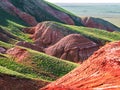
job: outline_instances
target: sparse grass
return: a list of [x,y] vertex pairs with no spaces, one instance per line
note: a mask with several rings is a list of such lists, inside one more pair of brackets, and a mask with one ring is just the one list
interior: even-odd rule
[[26,63],[28,61],[24,60],[22,63],[27,66],[31,66],[36,72],[41,73],[41,77],[51,81],[55,80],[62,76],[66,74],[78,66],[80,64],[76,64],[68,61],[62,60],[52,56],[46,55],[46,54],[35,51],[28,49],[27,50],[30,54],[28,58],[26,59],[31,61],[29,62],[32,62],[32,64]]
[[41,80],[47,82],[51,82],[51,81],[44,77],[45,78],[41,77],[43,76],[38,73],[34,71],[35,70],[30,67],[24,66],[26,65],[19,64],[11,60],[9,59],[11,58],[4,58],[6,57],[2,58],[4,57],[0,58],[0,73],[5,74],[12,75],[19,78],[21,78],[34,79]]
[[113,41],[120,40],[120,32],[115,31],[117,32],[110,32],[103,30],[91,28],[82,27],[72,26],[64,25],[67,26],[69,29],[74,30],[85,36],[89,38],[97,39],[105,41]]
[[34,63],[34,65],[35,63],[37,67],[35,68],[38,68],[39,70],[39,68],[46,72],[52,73],[51,74],[56,76],[59,77],[63,76],[64,75],[79,65],[68,61],[67,61],[60,59],[59,59],[55,57],[50,56],[43,53],[35,52],[37,51],[31,51],[30,49],[31,59]]

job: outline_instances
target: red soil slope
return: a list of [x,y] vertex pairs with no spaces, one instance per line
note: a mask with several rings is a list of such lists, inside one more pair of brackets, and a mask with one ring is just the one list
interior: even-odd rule
[[63,59],[75,62],[81,62],[86,59],[91,55],[94,54],[92,53],[98,49],[98,48],[97,44],[86,38],[78,34],[71,34],[63,38],[57,43],[56,44],[49,47],[45,49],[45,53],[49,55],[50,55]]
[[45,87],[42,89],[40,90],[85,90],[83,89],[88,90],[88,89],[95,90],[120,90],[120,41],[116,42],[113,42],[106,45],[97,51],[87,60],[81,65],[77,68],[61,78]]
[[4,74],[0,74],[0,90],[37,90],[42,87],[48,84],[49,83],[38,80],[34,80],[22,78],[19,78],[17,77]]

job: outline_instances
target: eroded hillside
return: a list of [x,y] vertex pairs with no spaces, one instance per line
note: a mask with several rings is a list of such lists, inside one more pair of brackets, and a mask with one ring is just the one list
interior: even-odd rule
[[[120,28],[104,20],[98,18],[90,17],[81,18],[51,3],[47,2],[43,0],[0,0],[0,78],[1,76],[0,83],[0,90],[25,90],[29,88],[29,90],[36,90],[40,89],[53,81],[58,80],[49,85],[44,88],[46,90],[52,90],[56,89],[61,90],[67,90],[71,89],[80,90],[82,88],[93,88],[97,89],[102,88],[112,88],[116,87],[115,85],[119,86],[119,79],[117,70],[119,70],[118,59],[119,61],[119,42],[109,44],[99,50],[99,48],[109,42],[114,41],[120,40]],[[70,71],[77,67],[78,68],[71,72]],[[86,79],[82,81],[83,77]],[[97,49],[98,52],[94,53]],[[68,73],[69,75],[63,76]],[[114,74],[110,73],[114,71]],[[96,87],[97,84],[100,87]],[[86,61],[87,57],[89,59]],[[111,67],[111,65],[116,67]],[[95,72],[98,70],[100,72]],[[91,77],[87,76],[91,75]],[[60,77],[65,76],[62,78]]]

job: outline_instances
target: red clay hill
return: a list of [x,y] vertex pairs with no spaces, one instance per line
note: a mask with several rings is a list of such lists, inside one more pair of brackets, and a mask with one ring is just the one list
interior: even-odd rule
[[120,41],[116,42],[113,42],[106,45],[97,51],[87,60],[81,65],[80,66],[69,73],[56,81],[50,84],[42,89],[40,90],[120,90]]
[[30,34],[30,37],[33,39],[34,43],[35,44],[31,44],[26,42],[18,42],[17,45],[22,46],[29,48],[33,48],[31,49],[35,50],[46,53],[46,54],[50,55],[63,59],[75,62],[81,62],[86,59],[91,55],[94,54],[92,53],[98,49],[98,45],[94,42],[84,37],[79,34],[74,34],[76,33],[72,31],[58,25],[53,22],[43,22],[34,27],[28,28],[23,29],[23,32]]
[[45,53],[49,55],[51,55],[62,59],[69,60],[75,62],[81,62],[86,59],[91,55],[94,54],[92,53],[98,49],[98,45],[92,41],[84,37],[79,34],[71,34],[61,39],[60,41],[53,45],[45,49]]

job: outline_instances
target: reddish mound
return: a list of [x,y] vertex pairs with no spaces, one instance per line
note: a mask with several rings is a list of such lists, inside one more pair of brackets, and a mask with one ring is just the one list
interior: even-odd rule
[[12,48],[6,51],[8,52],[5,52],[14,58],[18,59],[17,60],[17,61],[21,61],[27,58],[28,58],[29,54],[27,50],[19,47],[16,47]]
[[111,23],[102,19],[98,18],[88,17],[84,17],[86,18],[82,18],[82,22],[84,26],[94,28],[96,28],[109,31],[111,32],[114,31],[119,31],[119,28],[117,27]]
[[25,32],[32,34],[34,34],[30,37],[35,41],[35,44],[39,46],[44,47],[44,48],[54,44],[62,38],[64,37],[64,36],[63,32],[62,32],[54,27],[52,25],[52,28],[50,24],[53,24],[48,22],[44,22],[42,23],[41,23],[34,27],[30,28],[26,29],[28,28],[24,29],[24,33]]
[[80,90],[82,88],[93,88],[95,90],[120,90],[120,41],[118,42],[114,42],[106,45],[92,55],[90,58],[77,68],[68,74],[56,81],[50,84],[41,90],[58,90],[54,88],[61,87],[68,87],[71,89],[65,89],[67,88],[60,89],[63,90],[77,90],[71,88],[76,88]]
[[2,74],[0,74],[0,90],[38,90],[38,89],[43,87],[44,86],[48,84],[47,82],[42,81],[38,80],[40,81],[27,79],[21,78],[20,78],[13,76]]
[[81,61],[79,62],[81,62],[86,59],[91,55],[94,54],[92,53],[98,49],[98,48],[97,44],[82,36],[78,34],[73,34],[69,35],[60,40],[59,42],[52,46],[45,49],[45,53],[49,55],[50,55],[63,59],[72,61],[77,62]]
[[18,42],[16,45],[22,46],[28,48],[38,51],[43,52],[43,48],[42,48],[37,45],[26,42]]

